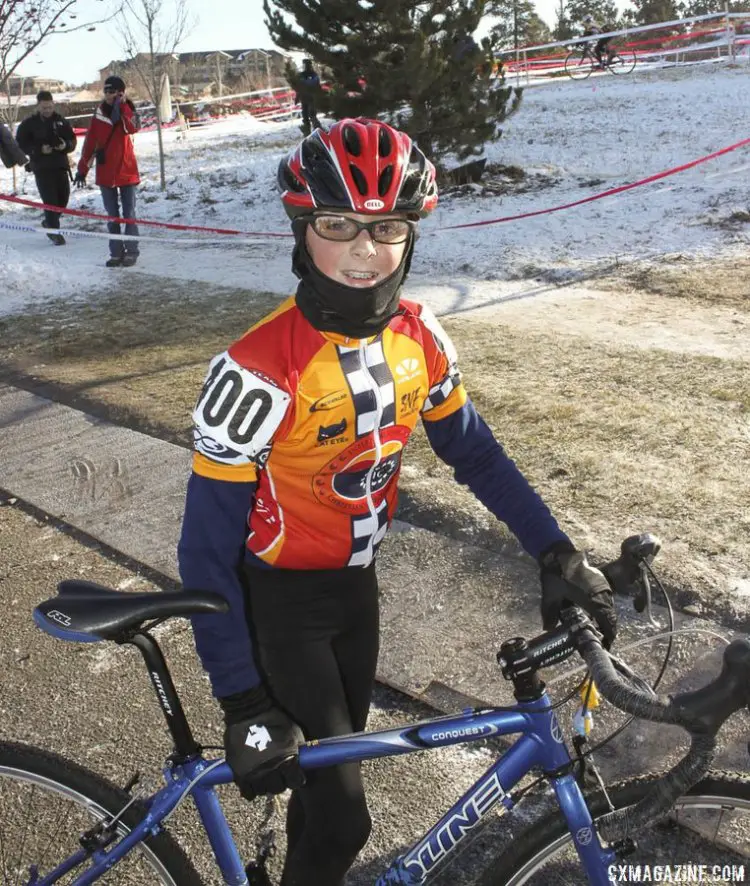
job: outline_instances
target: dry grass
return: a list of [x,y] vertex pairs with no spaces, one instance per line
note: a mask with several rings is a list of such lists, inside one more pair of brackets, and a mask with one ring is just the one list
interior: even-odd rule
[[148,286],[154,282],[143,275],[131,275],[123,280],[122,287],[91,303],[69,305],[63,301],[48,303],[40,313],[29,312],[9,318],[0,318],[0,368],[10,380],[26,377],[30,383],[50,384],[52,396],[84,410],[103,412],[115,420],[176,442],[188,443],[191,438],[189,417],[210,359],[279,303],[279,296],[201,284],[201,298],[189,298],[185,282],[158,280],[158,295]]
[[[604,346],[579,337],[520,333],[507,326],[482,324],[472,320],[456,320],[445,323],[455,341],[463,342],[461,364],[468,389],[481,414],[572,533],[605,556],[616,553],[615,544],[627,532],[651,528],[668,540],[667,557],[673,576],[695,586],[726,585],[730,576],[747,575],[750,570],[750,478],[746,467],[750,435],[750,363],[650,350]],[[431,457],[422,438],[412,456],[422,462]],[[709,576],[708,569],[716,571],[716,581]]]
[[745,312],[750,311],[750,259],[740,256],[707,261],[679,255],[665,258],[661,263],[635,264],[621,268],[615,275],[599,280],[597,284],[604,288],[622,289],[624,285],[645,292],[661,296],[695,299],[703,304],[730,306]]

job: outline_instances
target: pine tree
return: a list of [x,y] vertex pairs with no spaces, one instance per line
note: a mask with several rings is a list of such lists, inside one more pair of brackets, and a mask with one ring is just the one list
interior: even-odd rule
[[631,0],[636,8],[635,17],[637,24],[644,25],[677,20],[680,16],[675,0]]
[[491,0],[487,7],[487,12],[498,17],[499,20],[492,30],[491,37],[494,46],[499,49],[515,48],[544,43],[551,41],[551,33],[547,25],[539,16],[536,11],[532,0]]
[[597,23],[606,30],[615,29],[618,19],[618,13],[614,0],[570,0],[567,4],[567,11],[568,19],[575,32],[580,36],[581,24],[587,14],[592,15]]
[[554,41],[563,41],[577,35],[572,23],[569,17],[564,0],[558,0],[558,5],[556,11],[556,23],[552,33]]
[[688,2],[678,4],[681,13],[685,17],[724,12],[728,6],[729,12],[746,12],[750,11],[750,0],[731,0],[727,3],[723,0],[688,0]]
[[490,41],[485,39],[480,47],[472,38],[483,14],[486,0],[292,0],[264,0],[266,23],[273,40],[281,49],[299,51],[312,58],[331,86],[329,92],[321,94],[320,108],[336,119],[351,116],[377,117],[407,131],[435,163],[450,153],[462,160],[482,153],[484,145],[501,137],[500,123],[519,105],[520,91],[509,88],[494,74]]

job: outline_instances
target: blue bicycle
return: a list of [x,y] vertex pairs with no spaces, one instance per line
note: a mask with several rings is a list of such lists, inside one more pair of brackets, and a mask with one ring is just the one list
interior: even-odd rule
[[[304,770],[415,752],[513,734],[520,736],[421,840],[394,861],[375,886],[419,884],[433,880],[493,809],[511,813],[531,786],[516,787],[529,772],[551,788],[558,808],[499,850],[479,879],[480,886],[578,884],[601,886],[621,881],[619,872],[652,863],[703,865],[716,878],[705,882],[744,882],[750,839],[744,814],[750,811],[750,776],[709,772],[719,728],[727,718],[750,702],[750,641],[736,640],[726,648],[722,673],[705,688],[667,700],[659,697],[619,659],[603,649],[596,629],[579,609],[566,609],[561,626],[530,641],[516,638],[504,643],[497,657],[504,676],[513,683],[517,705],[505,708],[474,709],[397,728],[309,742],[299,749]],[[232,780],[225,761],[206,759],[189,726],[162,653],[148,629],[170,617],[222,612],[226,604],[217,594],[193,592],[145,594],[122,593],[81,581],[64,581],[55,596],[35,609],[36,624],[52,635],[70,641],[127,643],[140,649],[175,745],[163,771],[165,786],[145,800],[133,797],[136,776],[122,789],[91,772],[48,751],[15,743],[0,742],[0,881],[14,886],[90,885],[101,878],[114,884],[196,886],[202,882],[189,858],[163,825],[187,796],[195,804],[225,884],[263,883],[263,858],[242,864],[214,789]],[[582,788],[586,772],[597,774],[584,735],[574,738],[575,754],[569,752],[551,700],[538,671],[561,662],[577,652],[582,656],[599,691],[618,709],[648,720],[683,725],[691,735],[691,750],[670,772],[606,787],[601,781],[592,792]],[[626,578],[650,607],[650,565],[660,543],[648,534],[623,541],[621,557],[604,568],[610,578]],[[591,687],[583,692],[585,716]]]

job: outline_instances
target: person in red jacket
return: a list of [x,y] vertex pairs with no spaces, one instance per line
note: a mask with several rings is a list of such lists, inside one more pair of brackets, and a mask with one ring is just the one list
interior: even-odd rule
[[[86,135],[75,181],[77,187],[84,187],[93,157],[96,161],[96,183],[100,188],[105,209],[109,217],[131,219],[136,218],[136,192],[140,179],[131,135],[140,129],[140,122],[133,103],[125,95],[126,85],[120,77],[110,76],[104,82],[104,99],[95,112]],[[111,239],[109,243],[110,257],[106,263],[107,267],[128,267],[136,264],[139,248],[137,240]],[[110,234],[121,234],[120,222],[111,222],[107,224]],[[138,236],[138,225],[125,224],[125,235]]]

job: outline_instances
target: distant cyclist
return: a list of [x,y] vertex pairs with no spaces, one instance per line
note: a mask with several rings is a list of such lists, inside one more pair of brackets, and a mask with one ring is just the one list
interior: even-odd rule
[[[605,37],[599,39],[596,43],[593,52],[600,68],[602,69],[609,63],[610,57],[610,53],[607,46],[613,37]],[[583,36],[593,36],[603,33],[606,29],[599,25],[591,14],[584,16],[583,23],[584,29]],[[605,62],[602,57],[605,50],[607,51],[607,61]]]

